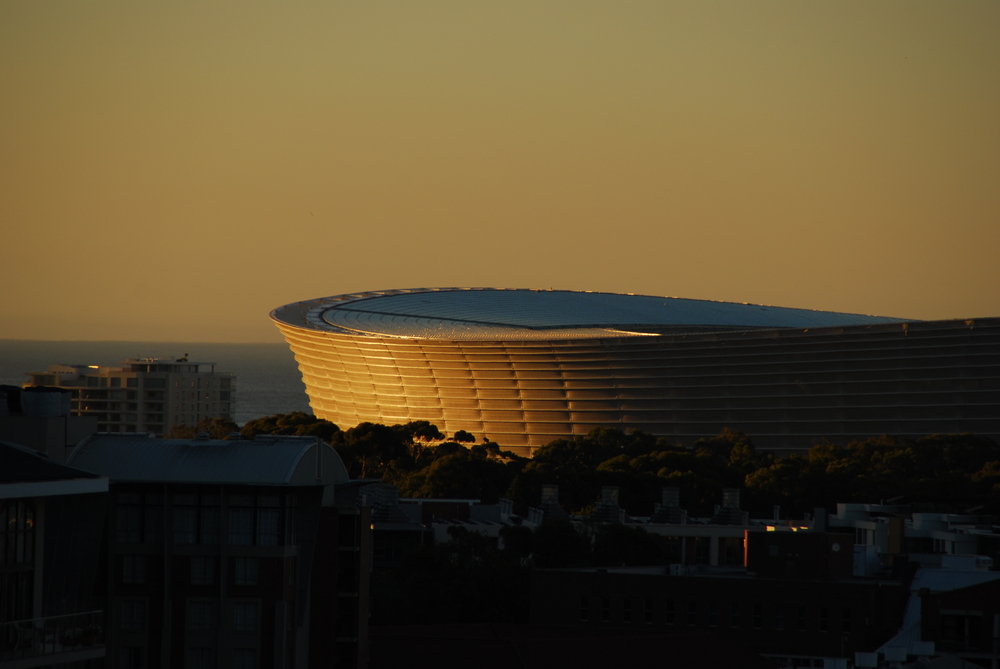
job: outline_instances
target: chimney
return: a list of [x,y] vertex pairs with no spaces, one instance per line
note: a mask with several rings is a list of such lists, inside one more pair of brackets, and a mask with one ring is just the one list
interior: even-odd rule
[[680,507],[679,498],[679,488],[675,487],[662,487],[662,506],[667,507]]
[[543,485],[541,495],[541,504],[551,503],[554,504],[558,504],[558,485],[553,485]]
[[617,506],[619,503],[619,487],[615,486],[602,486],[601,493],[601,505],[613,505]]

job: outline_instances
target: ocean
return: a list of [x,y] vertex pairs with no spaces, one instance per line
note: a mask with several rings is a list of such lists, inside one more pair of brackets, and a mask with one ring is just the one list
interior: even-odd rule
[[311,412],[299,370],[287,344],[241,344],[105,341],[37,341],[0,339],[0,384],[21,386],[28,381],[27,372],[45,371],[49,364],[77,364],[117,366],[126,358],[147,357],[179,357],[187,353],[191,362],[215,362],[217,371],[235,373],[236,380],[235,422],[241,425],[254,418],[293,411]]

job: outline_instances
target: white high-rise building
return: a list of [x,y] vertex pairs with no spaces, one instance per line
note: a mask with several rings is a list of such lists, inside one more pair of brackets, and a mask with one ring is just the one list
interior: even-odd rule
[[176,425],[195,426],[200,420],[219,418],[232,419],[235,394],[235,374],[215,372],[215,362],[191,362],[185,358],[128,358],[119,366],[50,364],[46,372],[28,372],[32,380],[24,387],[41,386],[64,388],[72,391],[72,414],[83,416],[97,416],[98,430],[104,432],[142,432],[163,435]]

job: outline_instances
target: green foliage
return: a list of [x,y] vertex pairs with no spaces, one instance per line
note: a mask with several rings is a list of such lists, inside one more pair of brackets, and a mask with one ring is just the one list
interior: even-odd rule
[[240,431],[239,425],[229,419],[221,418],[205,419],[199,421],[195,427],[184,425],[174,425],[168,433],[164,435],[165,438],[174,439],[191,439],[195,437],[200,433],[204,433],[208,434],[210,438],[220,440],[229,438],[232,433]]
[[[770,517],[772,506],[781,504],[784,514],[801,514],[819,506],[832,509],[837,502],[876,502],[901,496],[905,501],[967,508],[982,505],[1000,512],[1000,446],[988,438],[971,435],[932,435],[913,441],[886,435],[841,446],[819,443],[805,453],[779,458],[769,453],[759,453],[747,434],[727,429],[717,436],[698,440],[690,450],[638,431],[627,434],[617,429],[597,428],[584,437],[556,440],[536,451],[532,460],[518,457],[486,439],[478,445],[462,430],[449,439],[427,420],[392,426],[364,423],[343,432],[329,422],[304,413],[271,416],[246,423],[242,434],[316,434],[335,447],[353,478],[379,478],[398,485],[403,496],[470,498],[493,504],[501,496],[513,501],[515,513],[523,516],[540,501],[542,485],[559,484],[560,503],[570,514],[591,510],[603,486],[619,486],[622,506],[632,515],[651,515],[664,486],[679,487],[683,506],[693,516],[708,516],[721,499],[722,488],[742,488],[742,507],[757,516]],[[216,438],[225,438],[236,426],[219,424],[218,429],[188,428],[192,437],[199,431],[209,431]]]
[[259,434],[306,436],[318,436],[329,444],[340,431],[339,427],[328,421],[303,412],[294,412],[289,414],[281,414],[255,419],[247,422],[240,431],[243,437],[250,439]]

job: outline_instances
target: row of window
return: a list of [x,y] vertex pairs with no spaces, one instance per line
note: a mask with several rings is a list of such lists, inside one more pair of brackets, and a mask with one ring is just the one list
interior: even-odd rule
[[[214,585],[216,581],[216,558],[209,556],[192,556],[190,560],[190,583],[196,585]],[[236,557],[235,562],[235,568],[233,572],[233,584],[238,585],[256,586],[259,582],[260,564],[259,558],[253,557]],[[147,582],[147,557],[142,555],[123,555],[122,582],[126,584],[143,584]],[[292,585],[294,577],[293,571],[289,577]]]
[[[690,600],[684,610],[672,600],[665,600],[661,609],[663,623],[667,625],[684,624],[690,626],[707,625],[711,627],[723,626],[735,628],[745,627],[745,616],[749,613],[750,626],[754,629],[762,629],[806,631],[811,628],[824,632],[831,631],[831,609],[823,606],[817,610],[802,605],[794,606],[776,605],[765,607],[757,602],[749,606],[734,602],[721,605],[717,602],[701,603]],[[648,597],[641,601],[641,610],[633,610],[633,599],[624,597],[621,601],[619,622],[627,624],[638,622],[640,614],[642,623],[653,624],[657,616],[656,602]],[[601,597],[599,601],[599,621],[607,623],[612,622],[612,603],[610,597]],[[848,634],[852,628],[851,608],[841,608],[839,612],[839,632]],[[589,597],[580,597],[580,621],[589,622],[592,618],[591,602]],[[815,616],[815,628],[809,618]]]
[[[293,495],[286,496],[284,514],[281,506],[281,497],[277,495],[230,495],[229,500],[227,541],[232,545],[279,546],[283,540],[290,546],[296,543],[294,516],[297,498]],[[220,497],[216,495],[174,494],[172,497],[170,539],[174,544],[218,545],[223,541],[223,526]],[[119,493],[117,497],[116,520],[116,540],[121,543],[162,543],[164,539],[164,496],[157,494]]]
[[[187,628],[192,631],[212,631],[218,627],[218,602],[213,600],[188,602]],[[231,621],[231,629],[236,632],[254,633],[258,631],[260,622],[260,603],[255,601],[236,601],[230,603]],[[119,630],[130,632],[140,632],[146,630],[147,622],[147,601],[140,599],[125,599],[120,602]]]

